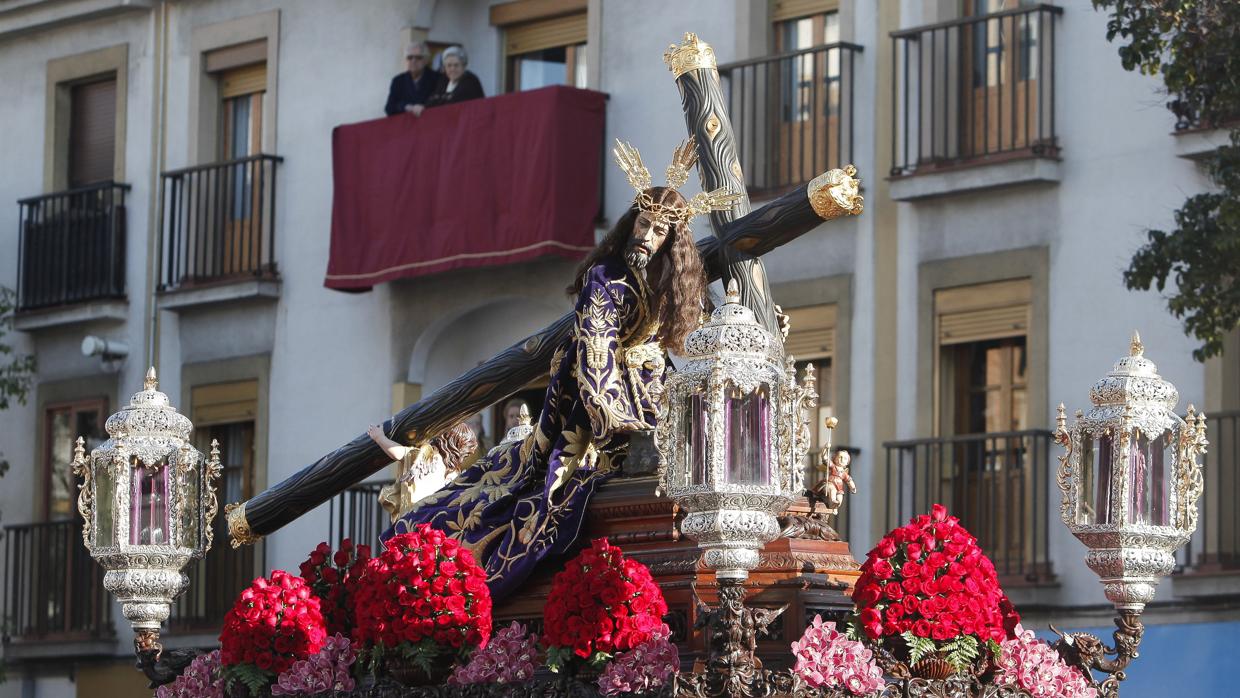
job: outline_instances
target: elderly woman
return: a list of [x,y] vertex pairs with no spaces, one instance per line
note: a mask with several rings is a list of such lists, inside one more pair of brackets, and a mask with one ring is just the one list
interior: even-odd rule
[[[485,97],[480,81],[477,76],[466,69],[469,57],[461,46],[451,46],[442,53],[442,63],[443,71],[435,90],[428,99],[425,106],[430,107],[457,103]],[[413,110],[414,115],[420,115],[423,109],[420,105]]]

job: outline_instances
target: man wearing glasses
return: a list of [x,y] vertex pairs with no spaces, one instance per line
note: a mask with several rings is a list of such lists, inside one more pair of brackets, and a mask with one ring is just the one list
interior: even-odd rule
[[413,106],[424,104],[433,91],[440,77],[439,73],[429,67],[430,54],[427,45],[423,42],[410,43],[405,52],[407,71],[400,73],[392,79],[386,104],[385,111],[389,116],[413,111]]

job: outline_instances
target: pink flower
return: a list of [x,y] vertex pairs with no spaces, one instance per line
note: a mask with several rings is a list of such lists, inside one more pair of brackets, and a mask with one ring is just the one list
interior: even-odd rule
[[475,651],[468,664],[457,667],[447,681],[451,685],[461,685],[481,683],[518,684],[528,682],[533,677],[538,650],[536,637],[528,633],[525,626],[514,621],[511,625],[494,633],[486,648]]
[[1001,642],[1001,651],[995,681],[996,685],[1014,685],[1029,692],[1036,698],[1097,698],[1097,691],[1078,670],[1067,665],[1051,646],[1037,639],[1032,631],[1028,631],[1018,624],[1015,628],[1015,638]]
[[224,698],[223,681],[220,671],[220,649],[213,652],[196,657],[184,671],[173,682],[159,687],[155,694],[156,698]]
[[859,642],[847,639],[845,635],[837,631],[834,623],[822,621],[821,616],[817,615],[800,640],[792,643],[792,649],[795,659],[793,671],[811,687],[832,689],[841,688],[851,694],[861,696],[871,695],[882,689],[884,682],[882,672],[874,661],[872,651]]

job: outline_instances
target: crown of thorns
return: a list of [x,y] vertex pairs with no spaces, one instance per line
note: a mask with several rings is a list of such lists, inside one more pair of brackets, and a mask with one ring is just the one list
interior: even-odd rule
[[[687,204],[678,205],[656,202],[649,192],[651,185],[651,176],[637,149],[628,143],[617,139],[613,154],[617,163],[636,192],[635,201],[640,210],[649,214],[656,220],[669,224],[674,222],[683,227],[688,225],[694,216],[703,215],[714,210],[729,210],[741,198],[742,194],[734,192],[727,186],[720,187],[712,191],[699,193],[688,199]],[[671,162],[666,169],[666,187],[677,191],[688,179],[690,171],[697,161],[697,157],[694,139],[689,137],[674,150]]]

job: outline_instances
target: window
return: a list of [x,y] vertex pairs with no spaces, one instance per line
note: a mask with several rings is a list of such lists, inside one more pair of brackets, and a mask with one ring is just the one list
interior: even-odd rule
[[507,61],[507,92],[530,90],[551,85],[564,85],[585,88],[587,80],[587,60],[586,55],[587,25],[585,12],[517,24],[505,28],[505,53]]
[[84,438],[84,446],[88,454],[106,438],[104,427],[107,404],[105,399],[99,398],[49,406],[45,410],[45,438],[44,459],[46,519],[50,521],[69,519],[76,516],[76,479],[72,472],[72,462],[76,439],[80,436]]
[[[965,97],[966,122],[972,124],[973,149],[983,151],[995,150],[1000,144],[1000,140],[1020,139],[1026,132],[1026,122],[1038,118],[1035,106],[1031,103],[1038,90],[1040,16],[1034,12],[968,24],[962,40],[972,48],[971,89],[962,90]],[[979,17],[1038,4],[1027,0],[966,0],[965,15]],[[1000,123],[1003,118],[1010,122],[1005,126]]]
[[[244,501],[254,496],[255,450],[255,420],[257,409],[257,380],[196,386],[191,393],[192,412],[195,428],[193,439],[195,447],[205,455],[209,454],[212,441],[218,441],[222,471],[217,483],[217,496],[221,504]],[[226,518],[220,515],[213,522],[214,544],[203,560],[186,571],[192,580],[189,589],[177,602],[171,627],[184,632],[218,627],[219,620],[231,606],[236,595],[260,572],[254,549],[245,547],[236,550],[229,545]]]
[[[825,51],[798,55],[781,65],[780,113],[783,121],[801,121],[838,115],[840,92],[840,51]],[[775,22],[776,53],[796,52],[838,42],[840,38],[838,11],[830,11]]]
[[810,469],[816,462],[818,450],[826,441],[825,419],[835,415],[834,408],[835,403],[833,374],[835,334],[837,306],[830,304],[791,309],[787,310],[791,323],[791,330],[784,349],[797,360],[796,366],[798,378],[802,376],[807,367],[812,364],[814,369],[815,385],[819,395],[817,414],[810,416],[815,426],[811,431],[811,450],[805,465]]
[[264,62],[222,71],[219,76],[221,100],[221,116],[220,161],[235,162],[218,175],[222,188],[228,192],[226,207],[220,214],[224,219],[223,259],[221,272],[225,275],[238,273],[252,267],[255,229],[254,218],[259,208],[259,187],[255,187],[256,167],[245,158],[261,154],[267,70]]
[[69,189],[73,189],[114,179],[117,80],[113,74],[104,79],[76,84],[70,87],[69,161],[68,178]]

